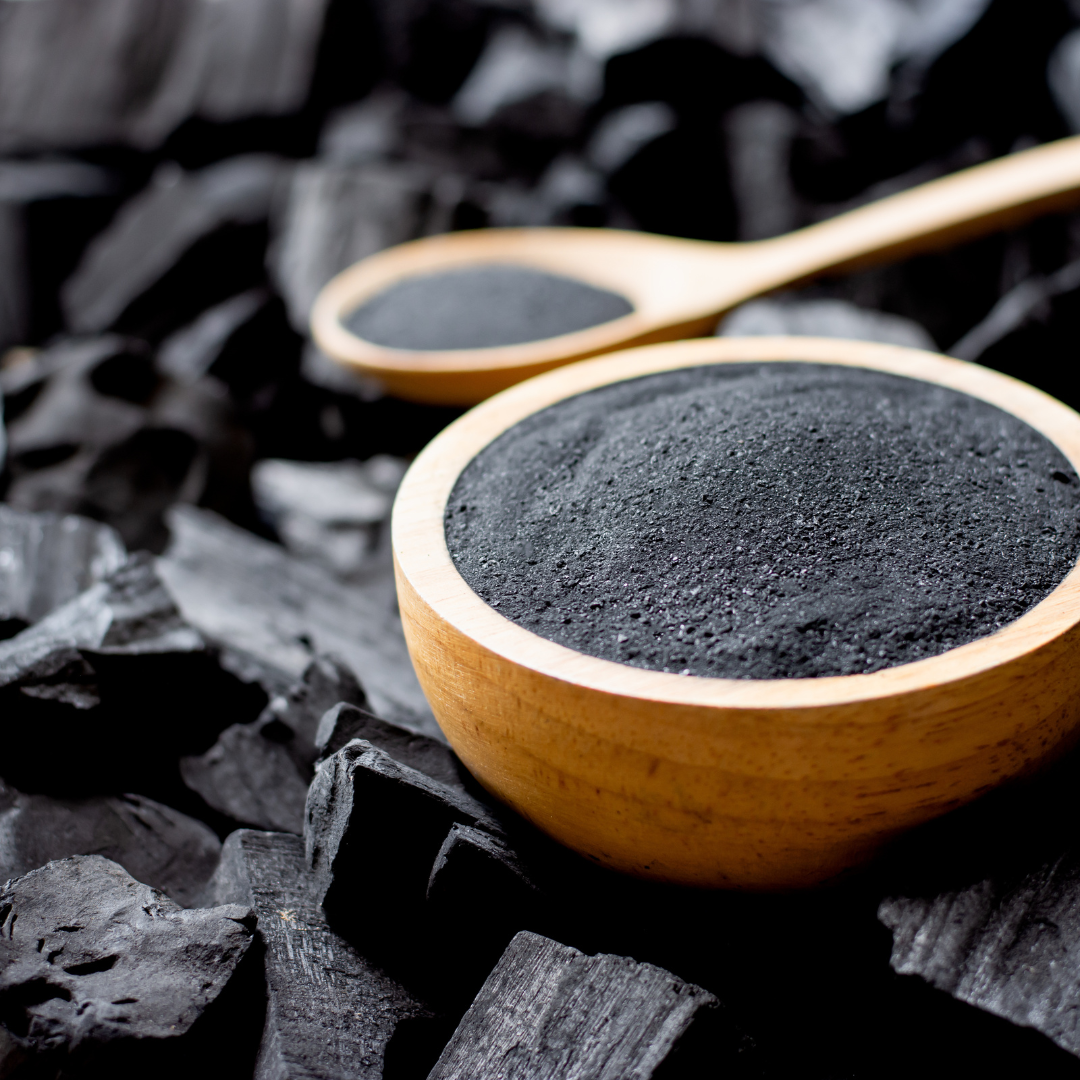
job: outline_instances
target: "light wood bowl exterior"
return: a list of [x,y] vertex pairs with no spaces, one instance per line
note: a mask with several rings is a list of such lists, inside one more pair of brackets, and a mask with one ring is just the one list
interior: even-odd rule
[[[311,315],[312,336],[328,356],[357,372],[377,379],[389,392],[408,399],[437,404],[473,404],[516,383],[566,363],[628,347],[709,334],[722,314],[752,297],[825,273],[841,272],[942,247],[1075,204],[1080,198],[1080,135],[999,158],[923,184],[783,236],[745,243],[714,243],[611,229],[559,228],[514,228],[474,230],[428,237],[384,250],[339,273],[319,294]],[[361,339],[343,325],[350,313],[377,294],[408,277],[494,263],[519,265],[566,276],[625,296],[635,310],[610,322],[544,340],[491,348],[419,351],[390,348]]]
[[798,888],[826,882],[867,861],[886,840],[1034,769],[1073,744],[1080,721],[1080,566],[1029,613],[996,633],[938,656],[868,674],[813,679],[725,680],[643,670],[577,653],[510,622],[478,597],[459,575],[448,553],[443,525],[445,504],[463,467],[495,437],[536,410],[594,387],[654,372],[711,363],[804,361],[849,365],[921,379],[973,395],[1010,412],[1043,433],[1080,469],[1080,415],[1034,388],[978,366],[921,351],[862,342],[809,338],[727,338],[653,345],[559,369],[493,397],[448,427],[417,458],[399,491],[392,522],[399,603],[411,656],[433,711],[456,752],[485,787],[545,832],[592,860],[630,874],[698,886],[764,890]]

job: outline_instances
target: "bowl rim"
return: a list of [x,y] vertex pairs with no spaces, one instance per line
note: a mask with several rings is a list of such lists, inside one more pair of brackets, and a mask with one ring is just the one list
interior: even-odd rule
[[[444,429],[417,457],[404,478],[395,501],[392,520],[392,545],[397,572],[437,615],[473,641],[507,661],[561,682],[605,694],[680,706],[750,710],[811,710],[883,699],[959,683],[1038,650],[1080,624],[1080,559],[1051,593],[1021,617],[990,635],[934,656],[869,673],[814,678],[724,679],[643,669],[577,652],[513,623],[477,595],[458,572],[446,545],[444,522],[445,505],[460,474],[477,453],[518,421],[563,399],[616,382],[665,371],[716,363],[805,362],[860,367],[929,382],[975,396],[1021,419],[1050,439],[1080,473],[1080,414],[1033,386],[978,365],[923,350],[871,342],[824,338],[775,336],[744,338],[711,338],[644,346],[561,367],[518,384],[482,402]],[[867,724],[879,724],[880,716],[871,710],[864,716]],[[859,723],[858,710],[848,720]]]

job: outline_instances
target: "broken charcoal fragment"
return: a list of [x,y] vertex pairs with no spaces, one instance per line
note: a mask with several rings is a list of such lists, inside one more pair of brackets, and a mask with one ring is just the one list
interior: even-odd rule
[[[61,459],[63,448],[101,451],[135,434],[146,421],[147,413],[143,403],[132,399],[130,387],[138,384],[140,375],[154,377],[145,348],[114,334],[89,339],[61,340],[3,374],[4,393],[17,401],[22,394],[32,399],[9,423],[9,449],[15,473],[15,491],[6,499],[28,510],[55,508],[30,505],[20,490],[24,475],[44,471],[37,459]],[[126,368],[128,389],[125,395],[100,392],[94,381],[101,382],[98,372],[119,368]]]
[[321,717],[333,702],[366,704],[366,696],[352,672],[341,660],[325,655],[310,662],[302,679],[284,694],[275,697],[254,723],[233,725],[222,732],[214,746],[202,755],[182,758],[180,768],[183,781],[213,809],[243,826],[302,834],[305,803],[317,753],[314,736]]
[[413,162],[372,162],[356,165],[311,161],[298,166],[292,177],[288,198],[274,226],[276,235],[268,259],[272,275],[287,303],[290,321],[299,332],[306,332],[312,306],[319,291],[337,272],[385,248],[415,238],[424,231],[425,217],[431,202],[431,171]]
[[429,903],[446,904],[475,909],[495,896],[515,897],[518,904],[526,900],[537,890],[517,853],[497,837],[483,830],[455,823],[446,836],[434,862],[428,882],[426,895]]
[[93,240],[77,269],[61,291],[68,326],[77,333],[99,333],[116,325],[155,339],[173,331],[210,306],[260,284],[265,219],[291,167],[269,155],[243,155],[188,174],[173,164],[161,166],[148,187],[128,202],[109,226]]
[[291,747],[298,763],[310,769],[319,755],[316,737],[323,715],[335,704],[340,703],[367,709],[367,697],[355,674],[344,661],[333,655],[316,656],[307,666],[300,681],[292,686],[287,693],[271,701],[266,712],[275,717],[289,728],[294,736],[294,743]]
[[321,1076],[341,1080],[383,1077],[385,1065],[418,1049],[400,1044],[424,1038],[423,1022],[433,1016],[426,1006],[332,931],[314,897],[301,839],[285,834],[239,830],[228,837],[212,888],[213,902],[249,904],[258,916],[258,933],[264,945],[267,1009],[255,1080],[305,1080]]
[[0,643],[0,723],[7,752],[0,756],[0,775],[17,789],[73,797],[133,790],[169,803],[180,784],[175,761],[179,756],[203,751],[227,724],[250,717],[266,698],[244,687],[218,665],[199,634],[184,622],[154,571],[153,557],[139,552],[120,569],[18,635]]
[[221,845],[215,833],[200,821],[140,795],[100,796],[79,800],[58,800],[42,794],[26,794],[5,788],[0,781],[0,881],[16,877],[56,860],[75,855],[99,854],[119,864],[137,880],[163,892],[182,906],[190,906],[209,881],[218,863]]
[[672,1058],[692,1027],[708,1024],[719,1003],[714,996],[663,969],[625,957],[602,954],[588,956],[575,949],[527,931],[516,935],[458,1026],[427,1080],[555,1080],[572,1075],[577,1080],[619,1080],[628,1076],[645,1080],[665,1066],[664,1076],[672,1075]]
[[[304,831],[308,864],[314,875],[317,898],[329,909],[356,911],[359,904],[381,911],[412,911],[423,901],[431,868],[451,824],[478,825],[494,834],[502,831],[486,806],[469,796],[394,760],[388,754],[361,740],[354,740],[321,764],[309,790]],[[376,894],[365,883],[373,874],[386,885]]]
[[16,630],[37,621],[117,569],[126,561],[127,554],[116,532],[105,525],[76,515],[28,514],[0,504],[0,626]]
[[1072,850],[1025,874],[999,880],[988,878],[966,888],[942,893],[934,897],[891,897],[881,903],[877,917],[894,932],[890,964],[899,974],[915,974],[958,999],[1023,1026],[1034,1027],[1070,1053],[1080,1056],[1080,1022],[1074,1005],[1080,992],[1080,858]]
[[194,385],[207,374],[232,337],[264,308],[271,298],[265,289],[256,287],[237,294],[203,311],[189,324],[176,331],[162,342],[157,352],[156,367],[164,375],[183,385]]
[[782,296],[750,301],[737,308],[723,320],[717,332],[721,336],[800,335],[876,341],[933,351],[937,348],[932,338],[917,322],[903,317],[861,307],[846,300],[834,299],[803,299]]
[[88,658],[202,652],[205,646],[198,633],[185,623],[155,574],[152,556],[139,552],[103,581],[96,584],[31,627],[0,645],[0,687],[18,686],[27,696],[44,697],[86,708],[98,702],[92,684],[93,669]]
[[248,724],[235,724],[226,729],[206,754],[181,758],[180,770],[184,783],[213,809],[241,825],[299,834],[303,831],[304,813],[309,781],[298,768],[286,745],[293,733],[277,718],[269,716]]
[[307,96],[326,6],[325,0],[275,0],[255,4],[234,0],[222,3],[176,2],[161,10],[109,0],[53,0],[0,11],[0,152],[83,148],[94,144],[130,144],[147,150],[157,146],[188,117],[202,116],[215,121],[285,114],[299,109]]
[[173,536],[172,545],[158,561],[158,570],[188,622],[215,644],[250,658],[257,666],[279,673],[288,684],[301,676],[316,652],[334,653],[360,676],[376,714],[436,738],[442,737],[410,663],[393,592],[392,568],[388,568],[385,579],[361,585],[340,582],[325,571],[290,556],[280,548],[206,511],[177,505],[167,516]]
[[181,909],[163,894],[135,880],[119,865],[99,855],[61,859],[8,882],[0,891],[0,1013],[5,1028],[26,1053],[47,1056],[55,1072],[70,1065],[72,1074],[90,1075],[90,1069],[107,1070],[137,1061],[162,1076],[193,1047],[200,1020],[221,996],[253,940],[254,920],[250,907],[232,904],[207,910]]
[[354,739],[367,741],[399,762],[423,773],[434,780],[460,791],[466,790],[462,780],[464,768],[454,752],[443,742],[414,732],[379,718],[363,707],[342,701],[325,712],[319,722],[315,738],[315,744],[322,759],[328,758]]
[[394,494],[406,469],[405,461],[382,454],[368,461],[308,462],[268,459],[256,463],[250,479],[257,507],[272,524],[285,547],[298,557],[319,563],[342,578],[355,578],[370,568],[378,553],[378,540],[389,517]]
[[455,823],[450,829],[434,861],[427,885],[427,917],[436,925],[457,927],[458,931],[447,944],[446,953],[460,984],[473,990],[480,986],[514,935],[521,930],[543,928],[539,891],[517,852],[500,839],[483,830]]

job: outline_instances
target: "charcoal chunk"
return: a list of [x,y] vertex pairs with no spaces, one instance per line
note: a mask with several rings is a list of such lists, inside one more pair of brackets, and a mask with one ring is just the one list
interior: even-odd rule
[[312,162],[299,165],[293,177],[288,200],[275,227],[276,238],[269,253],[269,265],[275,281],[286,299],[291,323],[299,332],[306,332],[313,302],[319,291],[335,274],[370,254],[420,235],[424,229],[432,179],[428,170],[414,163],[372,162],[358,165]]
[[96,693],[90,688],[90,658],[201,652],[205,646],[198,633],[185,623],[154,572],[152,556],[139,552],[112,574],[22,633],[0,644],[0,688],[16,686],[29,696],[46,697],[84,708],[97,704]]
[[[225,264],[234,255],[241,256],[239,238],[233,237],[222,250],[206,248],[201,265],[194,267],[182,307],[159,316],[156,311],[131,313],[132,306],[164,278],[197,243],[226,228],[257,225],[267,219],[275,195],[288,173],[288,165],[268,156],[250,155],[227,160],[195,173],[184,173],[175,166],[161,166],[147,189],[129,201],[106,230],[95,238],[72,277],[64,285],[62,300],[68,325],[78,333],[98,333],[119,323],[126,312],[135,329],[156,333],[177,327],[209,304],[219,302],[258,282],[257,260],[250,266],[241,259],[234,268]],[[181,302],[177,295],[162,299],[167,306]]]
[[184,0],[163,4],[132,3],[127,0],[51,0],[47,3],[0,8],[0,152],[125,143],[152,149],[189,115],[220,121],[293,112],[305,102],[326,5],[324,0],[272,0],[268,2]]
[[303,776],[284,743],[292,738],[292,732],[273,716],[248,724],[236,724],[227,728],[204,755],[181,758],[180,769],[184,782],[214,810],[243,825],[298,834],[302,833],[309,780]]
[[308,767],[312,766],[319,755],[317,735],[323,716],[333,705],[340,703],[353,707],[366,708],[368,704],[366,693],[354,673],[344,661],[331,654],[317,656],[307,667],[300,681],[292,686],[287,693],[271,702],[267,710],[289,727],[296,739],[295,750],[297,761]]
[[[31,402],[9,424],[9,451],[18,466],[18,458],[53,458],[62,463],[66,447],[69,455],[80,448],[100,451],[134,434],[145,423],[147,412],[139,402],[113,394],[99,393],[93,382],[95,372],[106,363],[129,360],[129,367],[142,365],[149,373],[149,358],[139,352],[139,346],[113,334],[95,338],[62,340],[6,373],[3,382],[5,394],[12,397],[37,391]],[[24,498],[17,500],[9,492],[8,501],[18,501],[26,509],[39,509]]]
[[210,640],[277,672],[286,685],[301,676],[315,652],[332,652],[361,677],[375,713],[394,722],[437,738],[441,736],[412,668],[396,608],[391,568],[382,577],[354,585],[340,582],[321,569],[301,562],[272,544],[234,526],[214,514],[188,507],[176,507],[169,514],[173,543],[158,563],[158,570],[188,622]]
[[387,522],[394,496],[406,469],[406,462],[388,455],[379,455],[365,462],[352,461],[311,463],[269,459],[257,463],[252,472],[252,487],[258,507],[273,524],[284,545],[297,556],[319,563],[343,578],[354,577],[369,566]]
[[855,5],[839,0],[817,0],[811,3],[766,8],[762,13],[762,52],[782,71],[800,85],[817,105],[831,113],[854,113],[887,96],[890,71],[899,59],[913,58],[924,67],[966,33],[989,6],[989,0],[953,0],[918,12],[887,0],[873,0]]
[[328,758],[354,739],[367,741],[399,762],[423,773],[442,784],[464,792],[464,768],[454,752],[443,742],[414,732],[381,719],[365,709],[342,701],[331,708],[320,719],[315,741],[321,757]]
[[801,206],[790,177],[790,147],[799,127],[798,114],[778,101],[756,100],[739,105],[729,111],[723,119],[732,189],[738,217],[738,239],[749,241],[785,234],[800,224]]
[[[329,909],[345,910],[362,902],[388,909],[413,909],[422,902],[433,862],[452,823],[478,826],[498,835],[502,829],[486,807],[467,794],[444,785],[401,763],[363,740],[354,740],[321,764],[308,794],[304,832],[307,858],[315,880],[318,899]],[[361,885],[374,874],[385,884],[377,898]]]
[[176,757],[204,750],[227,724],[253,715],[266,701],[221,669],[199,634],[185,623],[154,572],[153,557],[141,552],[110,576],[11,639],[0,642],[0,719],[6,751],[0,758],[0,776],[20,789],[70,797],[134,790],[172,804],[175,788],[183,790],[176,772]]
[[156,363],[159,371],[182,384],[194,384],[208,372],[232,336],[266,305],[270,295],[263,289],[255,288],[240,293],[211,307],[202,313],[190,324],[176,331],[163,341],[157,352]]
[[232,0],[203,3],[191,5],[183,34],[174,45],[154,99],[134,127],[133,138],[143,146],[170,130],[183,116],[198,116],[218,123],[249,117],[281,116],[298,111],[307,99],[328,0]]
[[[970,361],[978,360],[990,349],[1031,322],[1045,322],[1050,302],[1056,298],[1073,292],[1080,287],[1080,260],[1073,260],[1047,277],[1037,276],[1025,279],[1003,295],[986,316],[949,349],[949,354]],[[1040,382],[1045,389],[1045,377],[1040,370]]]
[[[7,502],[21,509],[80,513],[115,526],[129,547],[163,551],[168,539],[162,513],[177,498],[236,508],[250,502],[247,475],[252,454],[251,435],[240,428],[226,386],[202,372],[200,364],[213,362],[218,325],[193,329],[185,340],[172,342],[167,357],[173,368],[157,363],[145,343],[111,335],[85,340],[63,339],[2,369],[0,383],[7,396],[13,448]],[[226,313],[226,337],[233,318],[251,314],[250,306]],[[242,296],[241,300],[258,302],[258,297]]]
[[202,822],[140,795],[101,796],[78,800],[58,800],[45,795],[15,792],[0,785],[0,879],[15,878],[54,860],[74,855],[101,855],[123,866],[135,879],[163,892],[182,906],[191,906],[217,867],[221,845],[216,835]]
[[1080,1056],[1080,1023],[1074,1006],[1080,991],[1080,857],[1071,850],[1018,877],[986,880],[932,897],[892,897],[881,902],[877,917],[894,932],[890,965],[901,974],[916,974],[958,999],[1021,1025],[1037,1029],[1070,1053]]
[[316,658],[307,668],[302,679],[282,695],[275,697],[254,723],[233,725],[222,732],[214,746],[203,755],[183,758],[179,766],[184,782],[213,809],[244,826],[302,834],[307,791],[318,752],[314,737],[320,718],[334,701],[348,708],[366,704],[366,696],[351,670],[341,661],[328,655]]
[[468,1010],[429,1076],[429,1080],[468,1080],[497,1076],[506,1080],[543,1080],[571,1076],[587,1080],[613,1080],[630,1077],[654,1077],[694,1024],[719,1006],[716,998],[700,987],[682,981],[663,969],[625,957],[602,954],[592,956],[529,931],[517,934]]
[[457,947],[448,958],[463,985],[479,986],[516,933],[527,928],[540,928],[542,895],[518,853],[503,840],[482,829],[454,823],[445,838],[432,867],[426,890],[427,916],[438,926],[458,926]]
[[34,623],[119,568],[127,558],[123,544],[112,528],[75,515],[27,514],[0,504],[0,626],[18,627]]
[[[207,379],[188,384],[161,378],[144,343],[109,335],[88,340],[62,340],[3,371],[2,383],[9,396],[12,478],[6,501],[21,510],[81,513],[113,525],[131,548],[163,549],[167,539],[162,513],[182,493],[191,498],[226,490],[234,472],[245,469],[244,435],[238,435],[224,388]],[[197,458],[205,467],[195,468]]]
[[384,1075],[383,1065],[396,1032],[417,1038],[415,1023],[432,1016],[426,1006],[332,931],[315,900],[300,838],[282,834],[242,830],[229,835],[213,885],[215,902],[249,904],[258,916],[258,933],[265,946],[265,971],[268,999],[266,1019],[255,1080],[322,1077],[375,1079]]
[[876,341],[935,351],[935,344],[927,331],[913,320],[879,311],[870,310],[841,299],[802,299],[779,297],[751,301],[739,307],[723,320],[718,330],[718,336],[801,335]]
[[[517,893],[522,897],[536,891],[536,885],[530,880],[528,872],[515,852],[501,840],[488,832],[465,825],[453,824],[437,855],[429,877],[426,896],[429,902],[442,903],[452,902],[461,907],[476,906],[482,898]],[[456,897],[469,895],[469,901],[459,903]]]
[[63,2],[4,9],[0,21],[0,147],[7,151],[44,150],[122,140],[127,131],[126,114],[138,101],[138,82],[145,79],[147,62],[151,67],[151,88],[190,7],[183,3],[163,7],[124,3],[120,0],[92,0],[87,4]]
[[59,860],[6,883],[0,894],[0,1015],[9,1033],[35,1054],[68,1055],[69,1060],[104,1067],[113,1059],[103,1052],[154,1048],[164,1055],[177,1054],[196,1022],[219,998],[251,943],[255,923],[250,907],[232,904],[207,910],[183,910],[160,892],[136,881],[117,864],[96,854]]

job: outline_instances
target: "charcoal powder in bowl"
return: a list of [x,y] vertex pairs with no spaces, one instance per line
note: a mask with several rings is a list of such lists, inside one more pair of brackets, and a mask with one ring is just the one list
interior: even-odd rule
[[412,350],[450,350],[506,346],[550,338],[607,322],[632,312],[632,305],[622,296],[573,279],[520,266],[489,264],[406,278],[377,294],[343,319],[348,329],[367,341],[387,347]]
[[471,588],[510,620],[548,639],[590,655],[643,668],[724,678],[817,677],[864,673],[933,656],[993,633],[1043,600],[1072,568],[1080,552],[1080,480],[1060,450],[1026,423],[974,397],[915,379],[833,364],[778,363],[712,365],[654,374],[605,386],[555,404],[510,428],[476,456],[458,479],[445,512],[446,539],[454,563]]

